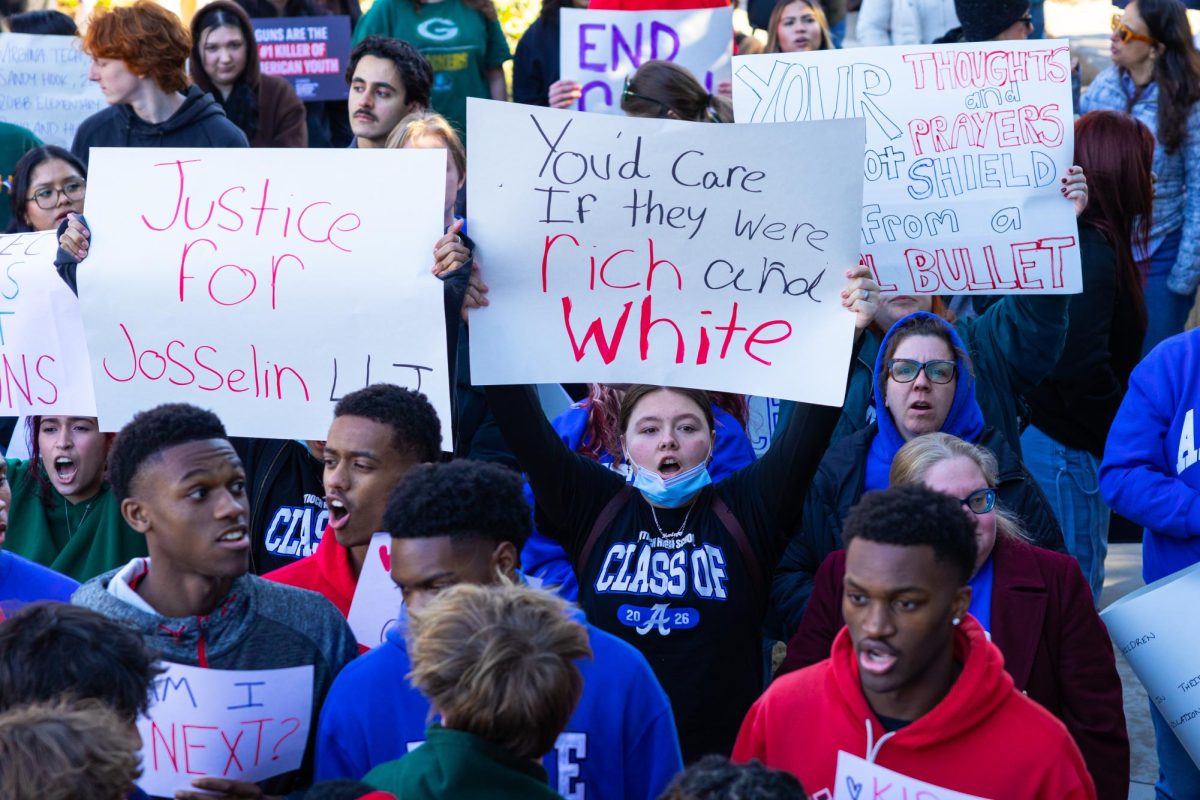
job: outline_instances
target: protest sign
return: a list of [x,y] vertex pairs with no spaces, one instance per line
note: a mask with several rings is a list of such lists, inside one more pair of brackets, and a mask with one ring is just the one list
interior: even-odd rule
[[390,554],[391,536],[386,532],[379,532],[374,534],[358,580],[347,617],[347,621],[361,646],[372,648],[385,641],[387,632],[395,627],[403,600],[401,591],[392,579]]
[[58,275],[53,264],[58,240],[53,231],[0,236],[0,321],[0,414],[54,414],[76,416],[95,416],[95,402],[87,350],[78,300]]
[[977,796],[955,791],[924,782],[901,774],[843,751],[839,750],[833,800],[987,800]]
[[1116,601],[1100,613],[1112,639],[1146,689],[1147,693],[1194,762],[1200,766],[1200,631],[1190,616],[1200,603],[1200,563],[1161,579]]
[[163,662],[166,671],[154,680],[150,709],[137,723],[142,742],[142,775],[137,785],[151,796],[173,797],[178,789],[192,789],[193,778],[214,777],[253,783],[300,768],[312,723],[314,670],[312,665],[270,670],[219,670]]
[[450,411],[442,282],[431,274],[433,245],[440,236],[447,154],[437,150],[257,150],[251,159],[240,150],[93,148],[87,212],[92,232],[91,252],[78,274],[101,428],[116,431],[139,410],[165,402],[189,402],[216,411],[231,435],[324,440],[336,401],[370,383],[393,383],[426,393],[439,415],[449,442]]
[[471,232],[479,246],[491,305],[472,313],[471,367],[473,383],[623,382],[652,383],[842,404],[854,317],[840,303],[846,270],[857,264],[857,225],[861,202],[862,174],[839,166],[862,153],[862,120],[767,126],[708,125],[661,119],[636,119],[471,100],[467,113],[473,137],[469,154]]
[[604,11],[564,8],[560,12],[560,54],[561,78],[578,82],[582,91],[576,110],[621,114],[621,98],[624,82],[646,60],[657,59],[675,62],[690,71],[709,93],[716,93],[719,83],[730,81],[732,53],[732,6],[678,11]]
[[88,80],[88,70],[92,59],[81,50],[80,37],[0,33],[0,120],[27,128],[36,134],[44,143],[70,148],[77,128],[87,117],[107,107],[107,103],[97,85]]
[[[1077,227],[1073,206],[1062,197],[1060,180],[1074,159],[1069,44],[1061,39],[931,46],[920,45],[750,56],[734,58],[734,105],[737,122],[781,122],[862,117],[866,119],[866,152],[842,167],[862,164],[866,181],[860,229],[863,260],[874,269],[884,293],[922,294],[1077,293],[1082,290]],[[827,157],[818,151],[807,154],[810,161]]]
[[351,35],[349,18],[345,16],[317,16],[311,17],[252,18],[262,74],[281,77],[289,80],[301,101],[345,100],[349,95],[344,75],[351,48]]

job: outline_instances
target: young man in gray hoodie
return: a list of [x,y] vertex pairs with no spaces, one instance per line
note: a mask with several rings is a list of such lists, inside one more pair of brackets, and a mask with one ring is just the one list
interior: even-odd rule
[[[167,404],[138,414],[120,433],[109,457],[109,479],[128,525],[146,536],[149,555],[88,581],[71,597],[73,602],[133,627],[165,662],[223,670],[264,670],[313,665],[313,724],[335,675],[358,653],[354,636],[337,609],[319,594],[265,581],[248,574],[249,539],[244,471],[219,419],[210,412],[184,404]],[[264,781],[261,790],[277,794],[306,787],[312,778],[312,736],[301,769]],[[223,793],[216,796],[251,797],[256,787],[215,779],[198,779],[194,785]]]

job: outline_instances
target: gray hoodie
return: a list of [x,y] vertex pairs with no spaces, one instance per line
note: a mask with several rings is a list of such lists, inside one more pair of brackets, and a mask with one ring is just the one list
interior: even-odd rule
[[263,580],[248,573],[238,578],[227,596],[210,615],[174,619],[142,610],[116,597],[108,589],[109,583],[120,570],[112,570],[86,582],[72,596],[72,602],[132,627],[163,660],[186,665],[232,670],[261,670],[314,665],[313,726],[303,764],[299,770],[262,783],[265,792],[280,794],[309,784],[312,775],[313,737],[320,708],[336,674],[358,654],[356,639],[340,612],[327,600],[317,593]]

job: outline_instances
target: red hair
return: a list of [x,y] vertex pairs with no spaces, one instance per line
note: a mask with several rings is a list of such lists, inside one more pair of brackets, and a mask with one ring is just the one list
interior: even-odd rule
[[191,53],[191,37],[179,18],[150,0],[138,0],[130,7],[116,7],[93,16],[84,39],[84,50],[94,58],[122,60],[129,70],[140,77],[152,79],[164,93],[184,92],[189,83],[185,65]]
[[1145,331],[1147,318],[1142,275],[1134,260],[1134,243],[1144,245],[1149,237],[1153,200],[1152,164],[1156,140],[1149,129],[1134,117],[1112,111],[1092,111],[1075,121],[1075,163],[1083,169],[1089,188],[1089,202],[1079,221],[1098,229],[1115,251],[1117,266],[1117,286],[1119,294],[1132,302],[1141,330]]

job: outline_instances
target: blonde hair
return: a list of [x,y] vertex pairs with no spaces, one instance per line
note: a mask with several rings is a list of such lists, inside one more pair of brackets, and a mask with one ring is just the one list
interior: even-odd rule
[[821,44],[818,50],[829,50],[834,49],[830,30],[824,10],[817,0],[779,0],[772,12],[768,25],[768,39],[765,49],[766,53],[782,53],[779,42],[778,31],[786,7],[794,2],[798,2],[810,9],[817,21],[821,32]]
[[[982,474],[989,488],[997,489],[998,479],[998,462],[991,451],[944,432],[936,432],[915,437],[902,446],[893,459],[889,476],[891,485],[910,484],[924,484],[926,475],[933,466],[939,463],[959,458],[965,458],[975,464]],[[1028,539],[1019,518],[997,502],[995,509],[998,533],[1016,539]]]
[[129,722],[97,700],[41,703],[15,707],[0,715],[0,796],[8,800],[123,800],[133,788],[140,774],[139,759]]
[[448,120],[438,113],[424,110],[414,112],[404,117],[389,134],[385,144],[385,148],[396,149],[403,148],[414,140],[429,137],[438,138],[445,144],[458,169],[460,178],[466,176],[466,159],[465,148],[460,137]]
[[570,718],[581,695],[584,682],[574,660],[592,657],[586,628],[574,620],[571,606],[557,596],[529,587],[505,582],[496,586],[460,585],[448,589],[420,612],[411,612],[407,640],[412,669],[407,677],[442,715],[444,727],[473,733],[523,759],[537,759],[549,752]]

